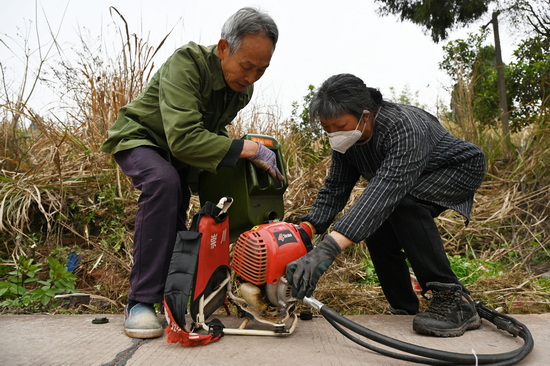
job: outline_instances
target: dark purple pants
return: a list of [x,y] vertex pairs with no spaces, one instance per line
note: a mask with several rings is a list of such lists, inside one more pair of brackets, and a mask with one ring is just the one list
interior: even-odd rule
[[124,173],[132,179],[134,187],[141,191],[138,203],[138,209],[135,221],[133,264],[130,276],[130,288],[128,299],[140,302],[153,303],[158,303],[163,300],[164,288],[175,241],[177,231],[185,229],[186,217],[186,212],[189,205],[190,193],[185,176],[182,171],[177,171],[156,149],[149,147],[138,147],[116,153],[114,157]]
[[436,224],[433,218],[438,216],[446,208],[419,201],[408,194],[399,204],[392,214],[375,233],[366,240],[370,255],[382,288],[388,302],[395,309],[401,309],[406,311],[410,314],[417,314],[419,306],[418,298],[411,286],[409,267],[406,261],[407,257],[420,285],[425,289],[426,282],[460,283],[451,268]]

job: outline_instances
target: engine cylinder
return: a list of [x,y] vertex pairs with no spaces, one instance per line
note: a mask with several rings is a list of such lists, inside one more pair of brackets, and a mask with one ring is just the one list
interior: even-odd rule
[[279,280],[285,273],[287,264],[299,258],[307,253],[306,247],[295,225],[280,221],[255,226],[255,227],[241,234],[236,242],[233,254],[232,267],[233,271],[243,279],[256,285],[273,284],[277,284]]

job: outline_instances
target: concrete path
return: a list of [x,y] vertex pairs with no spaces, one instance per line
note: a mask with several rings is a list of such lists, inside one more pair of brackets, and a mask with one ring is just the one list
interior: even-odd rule
[[[166,344],[166,336],[151,340],[139,340],[128,338],[122,329],[123,315],[4,315],[0,316],[0,364],[5,366],[20,365],[197,365],[243,366],[252,365],[347,365],[413,365],[407,362],[390,358],[360,347],[340,334],[321,316],[308,321],[300,320],[294,333],[284,337],[226,335],[217,342],[202,346],[189,348],[174,344]],[[371,316],[349,316],[352,320],[370,329],[400,340],[428,347],[469,354],[474,350],[478,354],[507,352],[520,347],[523,341],[513,337],[485,321],[479,330],[469,331],[460,338],[436,338],[417,335],[411,329],[412,316],[375,315]],[[517,315],[517,319],[528,326],[535,340],[535,349],[520,365],[550,365],[550,313],[538,315]],[[226,327],[235,327],[241,322],[235,316],[219,316]],[[92,320],[97,317],[107,317],[109,322],[105,324],[93,324]],[[252,330],[257,323],[251,322],[248,328]]]

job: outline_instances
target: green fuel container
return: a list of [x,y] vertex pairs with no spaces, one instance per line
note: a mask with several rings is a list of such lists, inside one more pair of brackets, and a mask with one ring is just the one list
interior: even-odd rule
[[277,166],[284,177],[283,182],[272,178],[268,173],[257,167],[247,159],[239,159],[235,168],[223,167],[219,168],[216,174],[204,171],[199,175],[199,194],[201,206],[207,201],[216,203],[224,196],[233,197],[233,203],[228,211],[231,241],[235,241],[242,233],[257,225],[276,220],[282,220],[284,213],[284,201],[283,196],[288,184],[281,147],[274,137],[256,134],[246,134],[242,139],[255,141],[274,151],[276,155]]

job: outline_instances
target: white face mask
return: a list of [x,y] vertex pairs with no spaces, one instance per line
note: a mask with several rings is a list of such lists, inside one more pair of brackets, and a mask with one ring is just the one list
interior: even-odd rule
[[365,128],[364,126],[363,131],[359,131],[358,128],[363,116],[363,114],[358,122],[357,126],[355,130],[339,131],[328,133],[329,141],[331,148],[336,151],[343,154],[360,139]]

